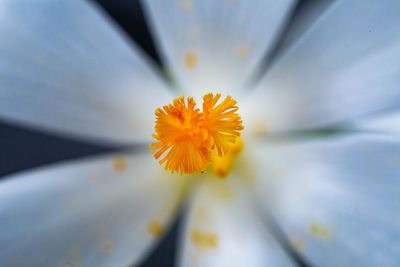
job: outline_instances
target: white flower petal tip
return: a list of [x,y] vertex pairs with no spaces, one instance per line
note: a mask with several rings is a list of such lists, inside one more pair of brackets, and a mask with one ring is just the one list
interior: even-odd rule
[[148,252],[167,230],[181,199],[184,181],[181,177],[171,177],[164,174],[162,170],[155,165],[150,153],[129,156],[117,155],[62,164],[9,177],[0,182],[0,215],[2,219],[0,225],[4,231],[0,238],[0,245],[3,249],[0,254],[0,262],[5,266],[70,266],[124,266],[139,263]]
[[399,67],[400,51],[400,2],[395,0],[385,0],[377,2],[373,0],[356,0],[350,1],[341,0],[333,2],[316,21],[268,71],[248,101],[253,106],[248,116],[258,121],[264,121],[272,132],[315,128],[339,123],[350,122],[361,117],[390,109],[399,108],[400,98],[400,71]]
[[265,146],[259,148],[259,155],[264,160],[259,175],[266,178],[260,181],[259,194],[268,209],[272,211],[285,233],[292,241],[293,247],[302,253],[314,266],[398,266],[398,256],[400,245],[398,234],[400,230],[400,183],[398,178],[400,173],[400,138],[390,135],[363,135],[359,134],[338,138],[333,138],[287,144]]
[[351,126],[359,130],[374,132],[378,132],[399,135],[400,133],[400,111],[396,111],[385,114],[367,118],[356,122]]
[[200,186],[194,195],[189,207],[189,212],[185,221],[185,227],[182,231],[180,257],[178,266],[282,266],[295,266],[275,241],[266,228],[265,222],[252,205],[251,197],[241,183],[240,178],[230,177],[224,180],[210,179]]

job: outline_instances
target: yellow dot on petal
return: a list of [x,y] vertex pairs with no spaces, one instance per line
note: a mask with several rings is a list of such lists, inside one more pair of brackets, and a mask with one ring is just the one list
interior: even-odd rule
[[157,221],[150,221],[148,224],[147,229],[150,234],[155,238],[158,238],[162,236],[164,232],[163,226]]
[[299,238],[297,237],[295,237],[291,239],[291,243],[293,247],[294,248],[298,250],[302,250],[304,248],[304,244],[302,240]]
[[319,223],[311,223],[308,225],[308,229],[311,234],[325,240],[329,240],[331,238],[332,232],[330,228],[326,226]]
[[113,159],[113,167],[115,171],[120,172],[124,172],[127,168],[127,164],[126,159],[122,156],[115,156]]
[[193,7],[193,5],[191,1],[187,0],[182,0],[180,3],[180,8],[183,12],[187,13],[191,11]]
[[237,46],[236,51],[237,56],[241,58],[247,58],[249,55],[251,50],[249,45],[245,44],[241,44]]
[[109,254],[107,253],[111,253],[114,247],[112,243],[108,241],[104,241],[103,243],[102,241],[101,248],[103,252]]
[[218,238],[216,234],[211,232],[202,232],[198,230],[193,230],[191,233],[190,238],[193,244],[197,245],[195,246],[206,247],[217,247],[218,243]]
[[184,64],[186,68],[191,70],[195,68],[196,68],[198,61],[198,56],[195,52],[191,51],[190,51],[185,54],[184,63]]

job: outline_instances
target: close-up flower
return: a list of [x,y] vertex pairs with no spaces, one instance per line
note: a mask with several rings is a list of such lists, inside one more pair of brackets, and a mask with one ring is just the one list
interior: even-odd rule
[[[175,266],[400,266],[400,0],[338,0],[332,1],[254,0],[143,0],[139,2],[160,59],[160,64],[134,40],[130,39],[96,0],[0,0],[0,121],[51,135],[114,148],[107,152],[57,162],[9,174],[0,179],[0,266],[58,267],[139,266],[145,263],[178,220]],[[36,153],[39,158],[43,152],[39,149]]]

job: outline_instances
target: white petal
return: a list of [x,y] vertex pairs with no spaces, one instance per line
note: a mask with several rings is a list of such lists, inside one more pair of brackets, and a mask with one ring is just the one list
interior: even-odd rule
[[361,129],[365,130],[374,131],[378,131],[382,132],[400,134],[400,113],[399,111],[395,111],[390,113],[370,118],[364,119],[366,120],[357,121],[356,126]]
[[400,1],[395,0],[384,0],[379,2],[372,0],[340,0],[334,2],[327,10],[284,56],[270,69],[249,101],[249,105],[253,107],[249,116],[267,124],[271,131],[316,127],[350,120],[363,115],[400,106],[400,91],[398,86],[400,81]]
[[352,136],[287,144],[259,146],[257,157],[263,160],[258,169],[262,178],[258,187],[261,191],[266,207],[270,208],[286,234],[295,242],[294,246],[302,245],[298,249],[316,266],[399,266],[400,240],[400,139],[375,135],[350,135]]
[[[231,93],[242,86],[244,81],[248,78],[261,58],[271,46],[287,14],[296,0],[270,1],[257,0],[253,1],[231,0],[175,0],[171,1],[155,0],[143,0],[142,2],[148,10],[153,28],[158,38],[158,44],[172,73],[174,74],[185,90],[188,90],[191,95],[200,95],[213,91]],[[186,65],[185,60],[188,54],[193,62]]]
[[179,201],[182,177],[178,176],[165,176],[149,153],[143,153],[123,158],[104,157],[62,164],[9,177],[0,182],[0,226],[2,230],[0,237],[0,261],[3,266],[110,266],[127,266],[142,260],[146,253],[159,237],[160,230],[165,229]]
[[266,229],[265,222],[252,206],[251,197],[242,184],[236,183],[239,181],[234,181],[235,177],[229,176],[227,180],[219,180],[215,179],[204,182],[194,194],[186,220],[186,224],[181,239],[181,246],[179,266],[250,266],[254,267],[261,266],[294,266],[293,264]]
[[0,43],[0,117],[67,134],[73,134],[89,138],[106,138],[110,141],[127,142],[142,141],[150,138],[153,124],[153,115],[155,108],[171,100],[168,91],[139,49],[128,41],[89,1],[49,0],[38,1],[22,0],[6,0],[0,2],[0,36],[4,37]]

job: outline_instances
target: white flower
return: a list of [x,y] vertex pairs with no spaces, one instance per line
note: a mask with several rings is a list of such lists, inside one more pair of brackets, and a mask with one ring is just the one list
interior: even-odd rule
[[[378,126],[357,119],[400,107],[400,2],[396,0],[338,0],[329,5],[303,33],[301,28],[311,21],[300,19],[295,42],[277,58],[255,87],[246,86],[249,78],[257,69],[262,58],[272,47],[285,20],[295,6],[295,1],[142,0],[164,58],[182,92],[170,90],[140,49],[123,38],[94,5],[82,0],[2,0],[0,6],[0,117],[57,133],[92,140],[123,144],[150,143],[154,125],[154,110],[181,94],[197,97],[209,92],[229,94],[238,100],[239,114],[243,116],[245,150],[237,159],[229,176],[224,180],[199,176],[192,177],[167,174],[152,156],[148,148],[125,155],[107,155],[59,164],[7,177],[0,182],[0,262],[2,266],[123,266],[141,262],[168,226],[182,200],[185,183],[189,180],[198,184],[188,196],[188,209],[182,234],[178,265],[183,266],[289,266],[295,263],[272,235],[265,218],[274,218],[299,254],[315,266],[399,266],[400,244],[400,139],[383,120]],[[357,125],[361,131],[322,136],[313,130],[339,126]],[[374,134],[363,129],[381,129]]]

